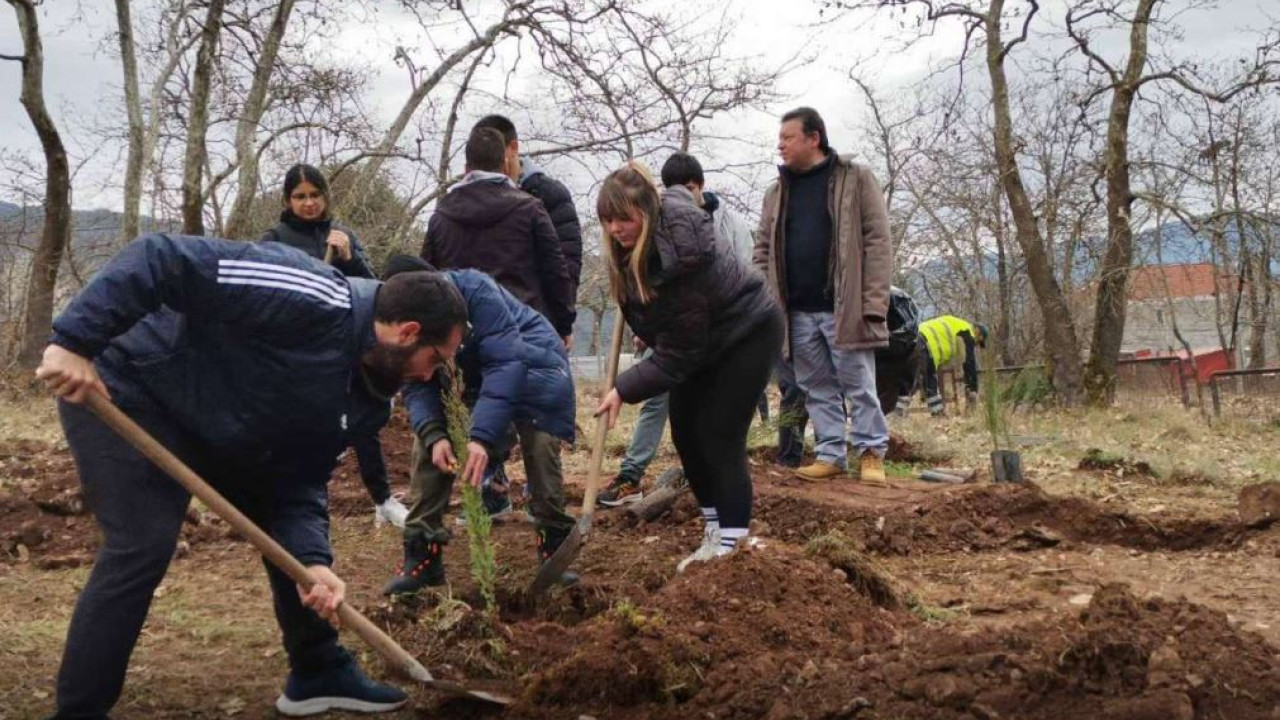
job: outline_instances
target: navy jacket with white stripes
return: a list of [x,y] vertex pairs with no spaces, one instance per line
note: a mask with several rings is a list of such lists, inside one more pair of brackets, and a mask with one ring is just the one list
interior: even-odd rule
[[338,270],[280,243],[258,244],[153,233],[136,239],[119,252],[55,320],[51,342],[93,360],[118,406],[157,409],[190,437],[198,462],[182,458],[218,477],[248,476],[271,484],[272,518],[268,531],[305,564],[330,564],[326,485],[342,447],[348,396],[361,356],[374,345],[373,308],[379,282],[346,277]]
[[[458,288],[466,303],[470,329],[454,361],[462,372],[468,405],[473,405],[471,438],[492,449],[501,448],[512,420],[527,421],[551,435],[573,442],[575,431],[575,396],[567,353],[559,334],[546,317],[523,303],[491,277],[474,269],[442,271]],[[427,383],[410,383],[403,392],[414,430],[428,446],[445,436],[443,407],[440,397],[441,388],[438,377]]]

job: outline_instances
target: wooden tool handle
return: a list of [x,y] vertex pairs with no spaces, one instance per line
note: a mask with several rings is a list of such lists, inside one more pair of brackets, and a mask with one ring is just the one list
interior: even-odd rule
[[[105,397],[96,392],[90,392],[86,404],[99,418],[163,471],[169,475],[243,536],[274,565],[305,589],[309,590],[315,582],[303,564],[227,500],[210,485]],[[429,682],[432,676],[417,660],[357,610],[344,602],[338,609],[340,620],[383,656],[389,665],[413,679]]]
[[[583,514],[588,515],[594,511],[602,467],[605,444],[608,432],[608,418],[602,415],[597,420],[588,477],[583,502]],[[616,313],[609,354],[607,361],[605,380],[602,389],[602,397],[614,388],[616,380],[625,326],[625,320],[620,308]]]

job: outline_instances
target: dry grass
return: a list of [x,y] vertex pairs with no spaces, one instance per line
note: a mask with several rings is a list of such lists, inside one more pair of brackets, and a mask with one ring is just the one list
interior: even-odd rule
[[8,440],[31,440],[57,444],[63,443],[57,416],[56,402],[46,395],[27,392],[2,392],[0,396],[0,438]]
[[[1273,478],[1280,473],[1280,457],[1272,451],[1280,430],[1271,424],[1227,418],[1208,426],[1199,412],[1173,403],[1148,402],[1118,406],[1107,410],[1056,410],[1011,412],[1009,429],[1029,477],[1054,494],[1074,495],[1125,502],[1142,511],[1193,505],[1216,512],[1233,507],[1239,487]],[[987,432],[977,414],[934,419],[921,412],[904,419],[892,418],[891,428],[925,450],[956,455],[955,464],[989,469]],[[1113,473],[1087,473],[1076,470],[1082,457],[1092,448],[1133,461],[1150,463],[1157,477],[1143,477]]]
[[833,567],[843,572],[851,585],[861,594],[869,598],[879,606],[894,610],[917,604],[884,566],[865,552],[854,539],[835,530],[811,539],[806,548],[810,554],[824,559]]

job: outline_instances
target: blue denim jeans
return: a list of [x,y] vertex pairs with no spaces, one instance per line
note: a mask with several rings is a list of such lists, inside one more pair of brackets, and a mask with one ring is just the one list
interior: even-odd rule
[[792,312],[790,318],[792,363],[799,386],[807,395],[806,407],[815,428],[817,460],[846,467],[846,442],[860,454],[868,449],[883,457],[889,440],[887,424],[876,393],[874,350],[845,350],[835,346],[834,315],[829,312]]
[[[638,483],[656,456],[666,427],[669,411],[669,395],[664,393],[645,401],[641,408],[638,420],[624,458],[621,464],[619,474]],[[646,358],[652,354],[652,350],[646,350],[642,358]]]

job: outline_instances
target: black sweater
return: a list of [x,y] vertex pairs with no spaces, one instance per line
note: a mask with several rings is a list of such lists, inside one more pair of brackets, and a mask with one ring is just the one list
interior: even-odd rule
[[829,283],[833,225],[828,202],[830,181],[834,155],[830,154],[820,164],[802,173],[785,168],[787,187],[785,229],[785,241],[786,297],[789,310],[805,312],[832,312],[835,306]]

